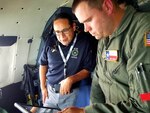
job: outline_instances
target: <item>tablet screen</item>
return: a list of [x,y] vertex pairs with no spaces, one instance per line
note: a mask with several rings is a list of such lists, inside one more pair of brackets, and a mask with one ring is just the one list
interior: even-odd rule
[[59,111],[61,111],[61,109],[57,108],[50,107],[36,106],[30,105],[19,103],[15,103],[14,106],[23,113],[53,113]]

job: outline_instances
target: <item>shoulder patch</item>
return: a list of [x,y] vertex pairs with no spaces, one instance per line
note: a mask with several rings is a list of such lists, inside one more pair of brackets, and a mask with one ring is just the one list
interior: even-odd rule
[[146,32],[144,36],[144,44],[146,47],[150,47],[150,32]]

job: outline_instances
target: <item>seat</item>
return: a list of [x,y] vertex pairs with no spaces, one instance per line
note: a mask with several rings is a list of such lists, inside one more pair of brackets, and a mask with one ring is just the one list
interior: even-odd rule
[[150,10],[150,0],[138,0],[138,2],[139,10],[145,12],[149,12]]

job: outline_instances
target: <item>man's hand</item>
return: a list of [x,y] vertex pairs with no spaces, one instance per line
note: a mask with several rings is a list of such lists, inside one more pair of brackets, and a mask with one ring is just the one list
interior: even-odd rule
[[85,113],[85,110],[82,108],[73,107],[70,107],[66,108],[63,110],[59,112],[56,113]]
[[46,98],[48,98],[48,93],[47,88],[43,88],[42,90],[41,88],[42,94],[42,101],[44,105]]
[[67,77],[67,78],[61,81],[60,84],[61,84],[60,89],[60,94],[64,95],[67,94],[71,93],[71,89],[73,82],[71,78],[72,77]]

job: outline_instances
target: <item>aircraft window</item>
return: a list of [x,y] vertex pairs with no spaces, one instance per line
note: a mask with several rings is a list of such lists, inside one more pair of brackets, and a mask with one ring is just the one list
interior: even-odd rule
[[12,76],[15,72],[14,67],[16,60],[16,53],[17,49],[16,45],[17,47],[16,41],[17,43],[17,39],[18,37],[16,36],[0,36],[0,63],[1,61],[0,66],[0,75],[3,75],[0,78],[0,88],[4,86],[5,86],[13,81],[13,76]]
[[0,36],[0,46],[10,46],[14,44],[14,42],[15,44],[17,40],[17,36]]

